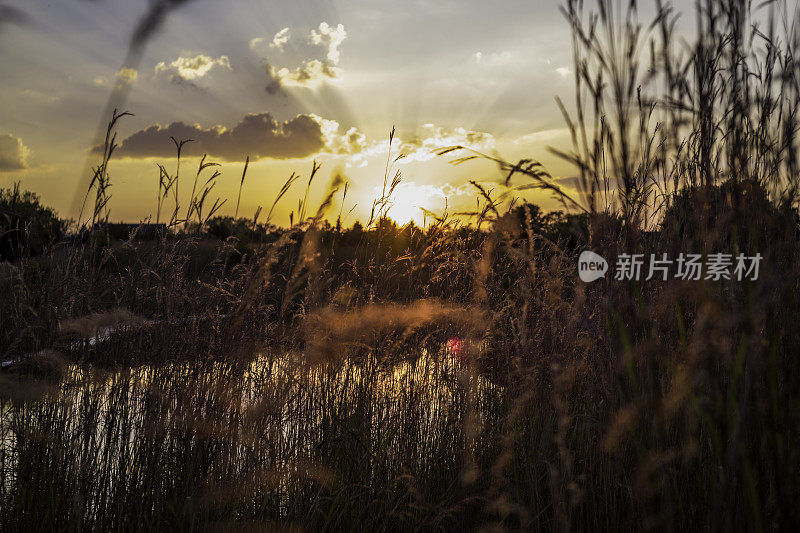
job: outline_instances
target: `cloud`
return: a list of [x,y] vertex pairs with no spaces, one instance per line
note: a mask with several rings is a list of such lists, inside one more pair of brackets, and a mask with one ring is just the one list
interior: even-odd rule
[[341,71],[336,67],[326,62],[315,59],[304,61],[301,66],[295,69],[282,68],[277,70],[270,66],[270,77],[273,81],[277,81],[281,87],[318,87],[323,81],[337,79]]
[[431,124],[425,124],[421,134],[401,144],[400,151],[406,161],[426,161],[436,157],[435,151],[442,148],[459,145],[481,152],[487,152],[495,149],[496,143],[495,137],[488,133],[469,130],[460,127],[450,130]]
[[[425,124],[420,135],[404,140],[396,138],[392,146],[392,154],[404,156],[397,162],[404,163],[427,161],[436,157],[436,150],[446,147],[459,145],[483,152],[490,152],[496,148],[496,139],[489,133],[473,131],[462,128],[448,129],[430,124]],[[366,167],[369,158],[380,156],[385,159],[389,151],[389,141],[386,139],[378,141],[368,141],[365,135],[355,128],[351,128],[342,134],[339,132],[340,126],[337,122],[312,115],[320,123],[328,153],[346,157],[348,166]]]
[[340,60],[340,55],[339,46],[343,43],[347,36],[344,26],[340,23],[335,29],[326,22],[322,22],[319,26],[318,30],[311,30],[310,37],[312,44],[324,46],[327,48],[327,58],[333,65],[337,65]]
[[22,94],[28,99],[42,103],[49,104],[56,103],[61,99],[59,96],[47,94],[42,92],[30,89],[25,89]]
[[278,71],[270,64],[265,62],[266,71],[267,77],[267,84],[265,88],[266,92],[271,95],[280,94],[285,96],[286,94],[280,79],[278,76]]
[[[418,184],[413,181],[403,181],[396,187],[395,191],[400,193],[400,196],[405,196],[412,200],[416,200],[417,204],[424,207],[423,203],[430,203],[429,199],[441,200],[442,205],[445,199],[450,199],[456,197],[467,197],[474,199],[476,189],[470,184],[462,184],[457,187],[448,183],[439,186],[430,184]],[[379,184],[374,187],[373,192],[378,196],[382,193],[382,185]],[[490,189],[497,184],[491,183],[480,183]]]
[[218,67],[230,71],[232,70],[228,56],[222,55],[216,58],[203,54],[199,54],[193,57],[186,57],[180,56],[175,60],[168,64],[162,61],[155,66],[155,71],[156,75],[163,74],[167,76],[169,80],[177,83],[186,82],[194,82],[206,76],[213,68]]
[[122,68],[117,74],[116,89],[119,90],[131,86],[138,78],[138,70],[131,68]]
[[348,129],[344,134],[340,134],[340,125],[337,121],[325,119],[316,115],[310,115],[319,122],[324,142],[326,147],[326,151],[334,155],[351,155],[361,153],[369,149],[369,145],[367,141],[366,136],[355,127]]
[[[205,127],[198,124],[190,125],[177,121],[166,126],[154,125],[135,133],[121,142],[117,154],[124,158],[174,158],[175,149],[170,137],[180,140],[192,139],[182,153],[191,157],[206,153],[215,158],[230,161],[243,161],[247,155],[254,161],[261,159],[292,159],[324,154],[343,158],[349,166],[366,166],[370,159],[378,156],[384,159],[389,150],[389,140],[370,141],[363,132],[354,127],[343,129],[339,122],[311,114],[301,114],[286,122],[278,122],[268,113],[247,115],[231,129],[221,125]],[[436,157],[435,150],[445,147],[459,145],[490,153],[496,146],[495,137],[488,133],[459,128],[449,129],[427,123],[418,135],[403,140],[396,136],[391,153],[404,156],[398,162],[405,163],[426,161]]]
[[[130,87],[138,78],[138,70],[131,68],[122,68],[116,75],[116,79],[114,83],[115,90],[121,90]],[[105,76],[98,76],[92,79],[92,84],[97,87],[103,87],[109,84],[109,78]]]
[[[269,43],[269,48],[274,48],[279,50],[283,50],[284,45],[287,44],[291,37],[290,27],[285,27],[274,35],[272,39]],[[252,50],[256,50],[261,44],[267,42],[267,38],[261,37],[257,37],[250,40],[249,45]]]
[[275,48],[282,50],[284,45],[289,42],[290,36],[290,29],[287,27],[282,29],[282,30],[275,34],[271,43],[270,42],[270,47]]
[[503,67],[515,65],[520,65],[521,59],[519,55],[511,51],[506,51],[486,53],[479,51],[472,55],[472,57],[475,62],[488,67]]
[[562,139],[569,140],[569,129],[564,127],[537,131],[526,134],[514,140],[514,144],[518,145],[525,144],[534,144],[538,145],[545,144],[552,144]]
[[10,134],[0,134],[0,172],[24,170],[28,168],[27,158],[29,154],[29,149],[24,145],[20,139]]
[[[285,87],[297,87],[316,88],[326,81],[336,80],[341,77],[342,71],[337,65],[342,57],[339,48],[346,38],[347,34],[342,23],[334,27],[323,21],[317,29],[312,29],[309,35],[309,44],[324,47],[326,56],[322,58],[316,58],[312,57],[304,60],[296,68],[282,67],[276,67],[267,63],[267,75],[268,79],[266,91],[271,94],[282,93]],[[290,38],[290,29],[287,27],[278,32],[273,38],[270,47],[281,50]],[[260,44],[266,42],[266,38],[255,38],[250,41],[250,47],[255,50]]]
[[271,43],[270,42],[270,47],[275,48],[282,50],[284,45],[289,42],[290,36],[290,29],[287,27],[282,29],[282,30],[275,34]]
[[302,114],[284,122],[278,122],[268,113],[247,115],[230,130],[220,125],[204,128],[198,124],[188,125],[182,122],[175,122],[166,126],[154,125],[133,134],[121,143],[117,153],[123,158],[174,158],[175,149],[170,136],[179,140],[194,139],[185,148],[186,155],[195,156],[206,153],[213,157],[230,161],[243,161],[248,155],[252,161],[266,158],[277,159],[303,158],[325,150],[325,141],[318,117]]
[[555,69],[558,74],[563,78],[566,78],[571,72],[572,71],[568,68],[562,67]]

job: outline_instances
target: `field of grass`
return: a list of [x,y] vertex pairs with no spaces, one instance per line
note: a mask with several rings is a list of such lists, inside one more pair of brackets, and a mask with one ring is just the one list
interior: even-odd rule
[[[196,174],[161,172],[157,215],[165,230],[129,238],[111,235],[108,216],[116,112],[87,197],[86,224],[64,233],[49,213],[38,226],[11,224],[36,198],[5,190],[0,198],[6,222],[0,244],[15,259],[0,264],[0,403],[0,530],[356,530],[787,530],[800,522],[800,229],[797,212],[800,67],[794,60],[800,39],[793,29],[742,1],[705,0],[696,16],[701,37],[687,45],[674,36],[675,13],[661,6],[653,24],[637,22],[637,10],[603,0],[594,11],[570,0],[563,10],[574,36],[575,100],[561,104],[575,144],[557,152],[575,165],[576,188],[567,187],[532,159],[513,163],[455,146],[439,153],[462,165],[474,158],[492,158],[509,177],[496,192],[476,186],[477,212],[432,216],[427,228],[399,227],[385,217],[398,177],[389,163],[383,193],[365,227],[340,228],[333,205],[346,186],[335,180],[321,206],[307,206],[307,194],[288,229],[242,219],[216,217],[212,169],[203,159]],[[614,264],[619,254],[762,254],[757,280],[604,279],[584,284],[577,276],[578,254],[592,249]],[[564,202],[564,212],[544,213],[534,205],[507,201],[529,187],[543,188]],[[191,204],[178,208],[177,183],[194,191]]]

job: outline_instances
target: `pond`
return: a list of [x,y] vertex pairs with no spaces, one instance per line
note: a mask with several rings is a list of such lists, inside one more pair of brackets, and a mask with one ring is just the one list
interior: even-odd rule
[[302,353],[262,353],[250,361],[193,360],[132,368],[111,372],[84,365],[69,365],[62,381],[42,390],[38,400],[0,402],[0,503],[16,503],[0,512],[22,513],[19,502],[47,498],[82,524],[104,523],[123,501],[127,511],[156,516],[235,506],[245,509],[266,505],[274,519],[291,517],[311,495],[356,483],[363,486],[384,485],[408,475],[449,483],[476,461],[474,455],[488,451],[481,439],[487,421],[502,405],[502,389],[481,377],[458,354],[452,339],[433,352],[424,348],[390,364],[376,350],[325,364],[308,364]]

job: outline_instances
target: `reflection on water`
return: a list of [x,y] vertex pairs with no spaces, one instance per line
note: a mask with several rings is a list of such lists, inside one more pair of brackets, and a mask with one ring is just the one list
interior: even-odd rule
[[94,368],[72,365],[60,386],[39,400],[20,403],[0,401],[0,504],[24,490],[36,491],[23,481],[46,470],[62,485],[80,491],[85,520],[98,519],[112,502],[131,497],[161,499],[168,495],[201,498],[208,505],[225,501],[269,497],[286,515],[291,514],[292,503],[311,481],[326,486],[344,478],[387,480],[410,472],[418,476],[440,475],[433,471],[462,468],[464,450],[475,450],[488,410],[497,409],[502,399],[501,388],[477,376],[462,356],[446,345],[433,353],[421,347],[416,353],[390,364],[371,352],[336,362],[312,366],[304,363],[302,354],[263,354],[251,361],[187,361],[134,368],[111,373]]

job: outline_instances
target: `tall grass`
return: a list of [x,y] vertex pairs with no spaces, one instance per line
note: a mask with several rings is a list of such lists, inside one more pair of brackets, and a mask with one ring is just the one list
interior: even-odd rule
[[[237,236],[221,242],[206,236],[194,193],[182,231],[173,213],[173,232],[158,241],[108,244],[98,262],[89,244],[63,243],[41,257],[28,257],[2,272],[4,346],[9,358],[29,354],[0,373],[0,529],[256,529],[409,530],[788,529],[799,522],[800,434],[796,413],[800,404],[798,248],[797,185],[797,39],[793,24],[778,32],[779,3],[758,7],[743,1],[702,0],[695,15],[699,36],[687,46],[676,32],[676,13],[661,1],[652,23],[638,22],[639,4],[599,0],[593,9],[571,0],[563,8],[574,39],[576,100],[561,104],[574,146],[556,152],[574,164],[578,186],[556,179],[533,158],[513,163],[491,156],[507,176],[499,195],[479,185],[472,227],[451,216],[437,216],[428,228],[398,227],[385,217],[397,181],[389,151],[381,196],[367,228],[329,228],[322,222],[343,182],[335,179],[313,217],[307,193],[320,167],[315,163],[291,228],[268,232],[260,242],[244,246]],[[576,279],[576,253],[589,247],[613,262],[618,253],[761,253],[762,269],[756,281],[603,281],[587,285]],[[515,193],[536,186],[555,194],[573,214],[544,214],[533,205],[513,203]],[[440,152],[464,164],[481,155],[453,146]],[[177,187],[163,168],[159,202],[173,192],[178,212]],[[198,212],[198,232],[184,229],[194,209]],[[298,175],[291,175],[274,202],[284,199]]]

